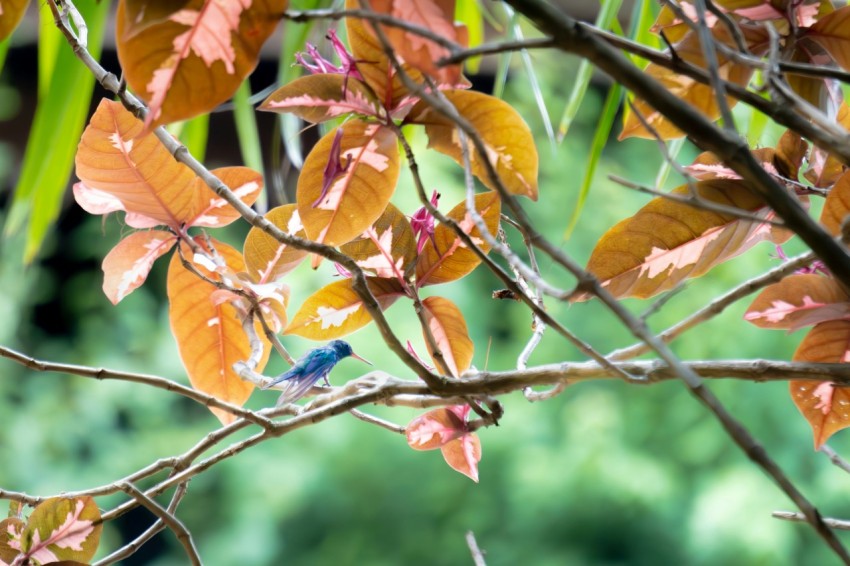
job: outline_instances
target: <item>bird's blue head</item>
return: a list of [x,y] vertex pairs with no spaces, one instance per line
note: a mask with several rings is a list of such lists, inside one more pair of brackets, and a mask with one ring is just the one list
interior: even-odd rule
[[341,359],[349,356],[353,357],[370,365],[373,365],[365,359],[354,353],[350,345],[346,342],[342,340],[333,340],[327,345],[332,348],[340,360]]

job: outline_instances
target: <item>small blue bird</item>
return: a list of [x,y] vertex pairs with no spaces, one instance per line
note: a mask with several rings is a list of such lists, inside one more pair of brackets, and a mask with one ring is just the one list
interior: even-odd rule
[[350,345],[342,340],[334,340],[327,344],[309,351],[296,362],[294,366],[261,388],[265,390],[284,381],[288,381],[278,401],[277,406],[296,401],[309,391],[312,386],[322,378],[326,385],[330,385],[327,378],[328,374],[337,363],[344,358],[350,356],[371,365],[367,360],[354,353]]

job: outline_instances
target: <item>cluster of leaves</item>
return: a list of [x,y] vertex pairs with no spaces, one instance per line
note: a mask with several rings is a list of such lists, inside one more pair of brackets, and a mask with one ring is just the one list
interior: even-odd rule
[[[104,258],[104,293],[116,304],[143,283],[155,260],[175,248],[167,271],[170,324],[193,387],[239,406],[247,400],[255,386],[235,373],[233,364],[252,358],[252,335],[262,336],[257,371],[263,371],[271,345],[259,326],[258,314],[276,331],[317,340],[335,339],[355,331],[371,321],[346,269],[336,266],[343,276],[306,298],[287,325],[289,290],[283,278],[309,255],[254,227],[246,237],[242,252],[197,230],[224,226],[240,216],[232,206],[217,196],[187,167],[175,161],[151,131],[157,126],[206,112],[227,99],[256,64],[258,53],[286,2],[216,3],[190,2],[180,8],[127,0],[119,2],[115,40],[127,83],[150,107],[144,123],[116,102],[102,101],[83,134],[76,157],[75,201],[93,215],[124,211],[126,223],[134,229]],[[459,378],[472,364],[473,346],[460,308],[440,296],[418,297],[422,287],[455,281],[470,273],[481,261],[460,233],[485,254],[490,247],[462,201],[445,214],[449,223],[437,223],[426,206],[408,217],[390,202],[399,179],[401,126],[423,125],[430,147],[463,163],[463,153],[455,125],[420,99],[422,93],[437,93],[456,108],[478,131],[487,149],[484,157],[470,149],[472,173],[493,190],[482,159],[491,161],[509,192],[537,200],[537,160],[532,134],[518,113],[507,102],[470,90],[459,65],[436,68],[433,61],[447,53],[441,46],[398,28],[381,27],[401,63],[398,69],[388,57],[371,22],[345,20],[351,53],[332,29],[328,36],[341,62],[337,65],[322,57],[312,44],[295,59],[311,73],[280,87],[261,105],[262,110],[292,113],[310,123],[343,120],[310,150],[298,179],[296,202],[270,210],[265,218],[287,234],[340,249],[364,271],[370,291],[384,309],[403,297],[421,308],[426,347],[440,371]],[[444,413],[423,415],[409,444],[419,450],[441,445],[449,463],[476,480],[480,445],[468,428],[469,406],[457,406]],[[225,167],[212,172],[248,207],[256,200],[263,186],[261,174],[244,167]],[[463,45],[465,29],[453,23],[454,2],[443,0],[429,12],[413,11],[416,23]],[[475,194],[475,208],[492,236],[499,230],[501,203],[496,190]],[[405,2],[373,2],[374,10],[400,17],[410,16]],[[211,409],[224,424],[234,420],[232,413]],[[441,421],[446,426],[436,429],[421,425]],[[439,206],[436,192],[429,209]],[[314,269],[322,257],[313,257]]]
[[79,565],[89,563],[97,550],[102,529],[100,512],[94,500],[90,497],[74,498],[50,498],[37,505],[27,519],[22,516],[23,509],[21,505],[12,502],[9,517],[0,521],[0,563],[14,565],[59,563],[69,565]]
[[[709,153],[700,155],[687,169],[693,180],[673,190],[669,196],[655,198],[630,218],[625,219],[606,232],[593,251],[587,267],[616,298],[648,298],[673,288],[685,279],[705,274],[713,267],[746,251],[760,240],[783,244],[792,234],[771,224],[774,214],[751,185]],[[822,65],[833,63],[850,70],[850,7],[835,9],[829,1],[797,2],[782,0],[722,0],[714,3],[735,23],[751,55],[764,55],[770,46],[766,22],[779,32],[783,46],[781,61]],[[795,353],[794,360],[813,362],[850,362],[850,333],[847,292],[825,269],[816,266],[767,288],[749,308],[745,319],[761,327],[793,330],[814,325]],[[820,222],[834,235],[839,235],[841,221],[850,211],[850,181],[845,166],[828,153],[806,144],[798,135],[786,131],[775,148],[755,149],[752,154],[782,187],[807,207],[809,194],[828,194]],[[791,397],[813,428],[816,448],[837,430],[850,426],[847,393],[829,383],[791,381]],[[681,3],[686,22],[668,7],[663,9],[652,30],[664,34],[677,58],[702,68],[707,68],[696,25],[696,10],[691,3]],[[850,129],[850,113],[834,80],[788,73],[787,82],[801,98],[833,116],[846,129]],[[710,87],[660,65],[650,64],[645,71],[667,86],[669,90],[714,120],[720,115],[718,97]],[[646,101],[636,100],[633,111],[626,116],[621,137],[674,138],[683,134]],[[753,67],[718,49],[718,70],[725,80],[747,86],[753,78]],[[730,27],[712,14],[704,14],[717,45],[738,49]],[[729,97],[730,107],[737,101]]]

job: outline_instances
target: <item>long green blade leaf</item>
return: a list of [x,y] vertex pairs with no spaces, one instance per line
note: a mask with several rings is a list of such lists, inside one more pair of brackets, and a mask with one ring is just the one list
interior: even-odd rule
[[[263,161],[258,129],[253,105],[250,99],[251,95],[250,84],[246,78],[237,90],[233,98],[234,107],[233,112],[242,158],[245,165],[259,172],[263,173]],[[265,192],[263,192],[258,200],[257,206],[263,212],[267,210],[268,206]]]
[[[465,25],[468,33],[468,47],[475,47],[482,44],[484,37],[484,26],[482,10],[477,0],[458,0],[455,9],[455,19]],[[481,56],[468,59],[465,63],[467,70],[472,74],[478,73],[481,61]]]

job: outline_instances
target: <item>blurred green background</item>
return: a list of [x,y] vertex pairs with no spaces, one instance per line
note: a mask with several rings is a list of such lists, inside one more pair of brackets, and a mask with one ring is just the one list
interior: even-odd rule
[[[607,380],[573,386],[551,401],[530,404],[518,393],[501,398],[507,410],[500,426],[480,431],[483,449],[479,485],[447,468],[439,452],[410,451],[402,437],[345,415],[255,447],[193,479],[178,515],[191,530],[206,564],[470,564],[464,534],[472,530],[490,565],[559,564],[829,564],[834,558],[810,528],[769,518],[772,510],[793,508],[779,490],[731,443],[716,422],[677,382],[644,387]],[[0,371],[0,488],[41,495],[84,489],[114,481],[160,458],[181,454],[219,424],[205,408],[163,391],[127,383],[31,372],[4,359]],[[60,220],[34,264],[21,266],[22,236],[5,236],[0,249],[0,343],[41,359],[148,373],[186,382],[168,325],[164,281],[166,261],[159,261],[146,284],[114,308],[102,294],[100,260],[127,230],[119,218],[88,217],[67,197]],[[587,204],[570,239],[564,239],[606,91],[605,77],[596,77],[563,144],[549,142],[526,72],[515,56],[505,94],[539,135],[540,200],[525,207],[542,232],[582,263],[604,231],[648,200],[607,180],[608,173],[651,185],[662,163],[655,143],[646,141],[611,142],[603,154]],[[850,517],[849,478],[813,449],[810,430],[791,403],[785,385],[724,381],[709,385],[826,516]],[[510,370],[530,335],[530,315],[521,304],[489,298],[500,282],[481,268],[461,282],[427,289],[454,300],[466,315],[476,347],[475,366]],[[14,36],[0,84],[0,178],[5,212],[19,169],[33,108],[35,48],[21,34]],[[744,302],[674,342],[674,350],[684,359],[756,358],[789,359],[801,336],[759,330],[743,321]],[[649,321],[660,331],[734,285],[776,264],[771,246],[763,244],[691,284]],[[551,313],[602,353],[632,343],[617,321],[597,304],[547,304]],[[556,121],[569,95],[579,61],[561,54],[534,52],[532,58],[543,95]],[[442,192],[441,208],[447,210],[463,198],[461,170],[447,158],[425,151],[425,137],[414,139],[427,188]],[[208,167],[241,162],[230,112],[212,116]],[[370,327],[349,337],[356,351],[390,374],[410,376]],[[181,565],[186,559],[172,533],[163,532],[123,564]],[[154,519],[139,509],[105,526],[99,557],[130,540]],[[316,273],[305,264],[289,276],[293,307],[335,275],[327,261]],[[574,348],[550,331],[530,360],[534,364],[583,359]],[[410,305],[400,301],[387,312],[398,335],[425,351]],[[394,202],[409,214],[419,206],[408,175],[403,174]],[[331,381],[338,385],[363,373],[364,367],[347,360],[332,373]],[[365,407],[369,411],[403,425],[421,411]],[[568,274],[541,258],[543,275],[564,289],[574,283]],[[275,79],[276,61],[267,61],[254,78],[256,91]],[[214,234],[240,247],[246,225]],[[258,391],[248,403],[254,409],[274,404],[275,394]],[[316,344],[287,336],[283,342],[297,356]],[[841,453],[850,450],[850,437],[840,433],[829,443]],[[782,132],[768,126],[759,143],[772,146]],[[266,148],[272,117],[258,116]],[[493,76],[477,77],[475,86],[489,92]],[[650,302],[627,301],[634,312],[646,310]],[[266,374],[283,371],[284,363],[273,359]],[[118,503],[118,497],[99,498],[102,509]],[[686,162],[696,154],[686,145],[679,159]],[[103,59],[115,69],[114,56],[107,46]],[[794,242],[785,247],[789,254],[802,249]]]

